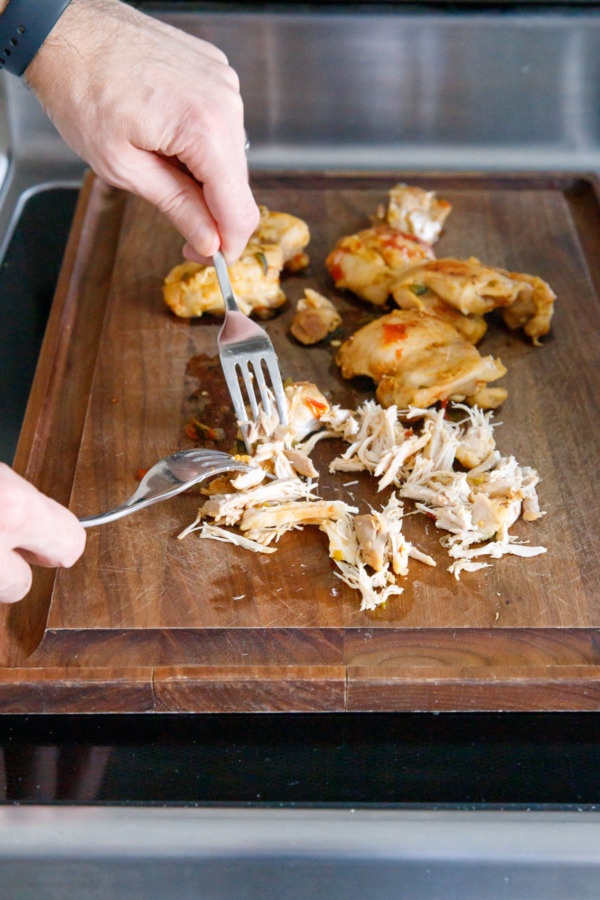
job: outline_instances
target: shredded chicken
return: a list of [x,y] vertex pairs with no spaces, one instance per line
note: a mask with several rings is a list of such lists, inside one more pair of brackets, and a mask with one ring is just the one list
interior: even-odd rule
[[[283,431],[286,439],[276,437],[283,432],[276,413],[263,415],[256,429],[256,447],[250,461],[266,472],[276,470],[279,459],[289,466],[289,475],[252,486],[241,479],[258,476],[253,472],[217,480],[226,493],[210,493],[194,521],[179,537],[198,530],[201,537],[227,541],[258,552],[274,552],[273,544],[289,531],[316,524],[328,537],[330,556],[339,570],[336,575],[361,594],[361,609],[373,609],[404,590],[395,579],[407,576],[410,558],[434,567],[435,560],[406,540],[402,532],[403,499],[414,501],[417,510],[427,514],[445,534],[441,541],[452,561],[448,569],[455,576],[489,567],[489,560],[510,554],[528,558],[546,552],[546,548],[520,543],[508,530],[520,516],[531,522],[541,516],[536,488],[540,478],[534,469],[519,465],[514,457],[502,457],[496,447],[490,413],[458,403],[454,409],[465,414],[460,422],[446,418],[445,411],[412,406],[402,412],[402,420],[396,405],[385,408],[369,400],[353,411],[329,404],[314,384],[304,382],[287,386],[289,424]],[[378,480],[379,491],[390,486],[397,488],[383,508],[364,513],[342,501],[320,499],[313,482],[317,473],[308,455],[317,439],[340,438],[349,444],[347,450],[330,464],[331,471],[368,471]]]

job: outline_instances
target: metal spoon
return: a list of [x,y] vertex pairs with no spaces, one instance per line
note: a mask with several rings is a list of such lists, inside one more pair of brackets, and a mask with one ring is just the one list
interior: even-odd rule
[[162,459],[150,468],[144,476],[132,497],[123,504],[109,511],[97,515],[84,517],[79,520],[85,528],[110,522],[150,505],[172,497],[199,482],[231,470],[248,471],[251,467],[238,461],[230,455],[222,452],[203,449],[191,449],[176,452]]

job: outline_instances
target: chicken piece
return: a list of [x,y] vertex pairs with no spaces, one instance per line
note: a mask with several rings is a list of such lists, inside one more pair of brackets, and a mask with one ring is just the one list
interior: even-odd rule
[[306,267],[310,261],[308,256],[304,251],[310,240],[310,232],[307,224],[301,219],[287,213],[271,211],[265,206],[260,206],[260,221],[258,227],[251,237],[250,243],[262,247],[276,245],[281,249],[283,261],[283,267],[292,271],[298,271]]
[[509,278],[525,284],[521,289],[514,303],[502,311],[502,316],[507,326],[512,329],[522,328],[528,336],[532,338],[534,345],[540,345],[539,337],[548,333],[554,309],[554,303],[556,296],[548,284],[539,277],[521,273],[506,272]]
[[288,421],[294,441],[299,441],[321,427],[320,419],[331,411],[330,404],[315,384],[308,382],[296,382],[284,388],[288,404]]
[[[377,398],[384,408],[396,404],[401,410],[412,406],[424,408],[449,399],[468,402],[470,397],[504,374],[506,370],[500,361],[490,356],[482,358],[474,346],[463,339],[456,329],[441,320],[415,310],[396,310],[362,327],[344,343],[337,354],[336,360],[345,378],[366,374],[378,383]],[[496,406],[505,399],[507,392],[501,391],[494,399]]]
[[319,477],[319,473],[309,456],[298,450],[294,449],[284,450],[284,455],[290,463],[297,474],[305,477],[315,479]]
[[[252,235],[240,259],[228,268],[233,290],[241,310],[248,315],[255,310],[259,314],[280,307],[287,299],[280,287],[280,273],[284,267],[296,270],[308,264],[308,258],[303,251],[311,238],[307,224],[302,220],[286,213],[272,212],[263,206],[258,227]],[[222,314],[225,308],[214,268],[191,262],[184,262],[171,270],[164,280],[163,293],[166,303],[177,316],[184,317],[199,317],[205,313]]]
[[354,528],[359,548],[360,558],[363,563],[370,566],[376,571],[381,571],[388,559],[388,541],[389,537],[387,529],[380,516],[373,514],[365,514],[354,517]]
[[[282,252],[278,246],[265,247],[259,252],[250,244],[236,263],[228,268],[233,290],[241,310],[247,315],[254,311],[277,308],[285,302],[286,298],[279,285],[279,275],[283,265]],[[214,267],[188,261],[174,267],[165,278],[163,289],[164,301],[176,315],[186,318],[201,316],[206,313],[222,315],[224,311],[224,303]]]
[[381,209],[380,218],[384,219],[392,227],[407,234],[412,235],[432,245],[439,239],[445,222],[452,209],[451,203],[438,199],[434,191],[428,191],[415,186],[399,183],[390,190],[387,210]]
[[356,509],[341,501],[331,501],[317,500],[313,502],[301,501],[292,501],[281,503],[277,505],[246,509],[240,521],[239,526],[242,531],[254,531],[262,529],[276,529],[284,526],[308,524],[321,525],[324,521],[340,519],[347,515],[347,511]]
[[377,306],[385,304],[393,285],[398,279],[403,271],[417,263],[435,258],[430,246],[417,238],[405,234],[385,224],[381,224],[341,239],[326,259],[326,264],[334,280],[336,287],[348,289]]
[[522,290],[530,290],[526,282],[510,277],[499,269],[483,265],[475,258],[467,259],[442,258],[416,266],[404,272],[393,288],[394,300],[402,309],[415,304],[415,298],[424,304],[426,295],[437,297],[464,315],[483,315],[498,307],[510,306],[517,298]]
[[479,342],[487,330],[487,324],[483,316],[474,314],[464,315],[442,300],[427,288],[417,294],[414,290],[407,290],[403,287],[398,290],[395,285],[392,289],[392,295],[398,306],[404,309],[417,309],[427,314],[438,318],[453,326],[461,335],[464,339],[474,344]]
[[308,287],[305,291],[305,296],[298,301],[294,318],[290,329],[292,334],[297,340],[306,345],[315,344],[322,340],[342,323],[341,317],[331,302],[326,298]]

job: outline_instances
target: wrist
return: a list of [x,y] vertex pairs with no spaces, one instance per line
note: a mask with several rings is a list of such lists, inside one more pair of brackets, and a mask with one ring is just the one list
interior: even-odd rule
[[7,0],[0,9],[0,68],[20,77],[32,61],[72,0],[46,0],[41,4],[35,0]]

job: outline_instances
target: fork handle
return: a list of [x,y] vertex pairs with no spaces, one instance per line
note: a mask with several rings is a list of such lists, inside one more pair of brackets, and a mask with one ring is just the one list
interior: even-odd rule
[[217,250],[213,257],[213,261],[221,290],[227,310],[234,312],[239,311],[239,307],[234,297],[228,272],[225,260],[220,250]]

